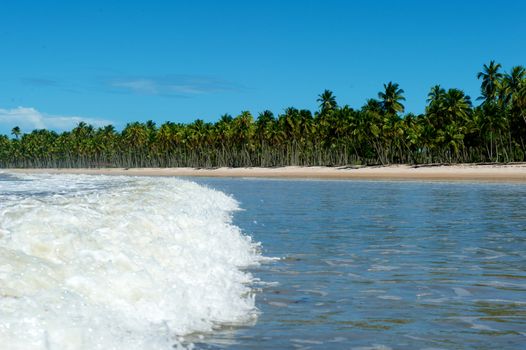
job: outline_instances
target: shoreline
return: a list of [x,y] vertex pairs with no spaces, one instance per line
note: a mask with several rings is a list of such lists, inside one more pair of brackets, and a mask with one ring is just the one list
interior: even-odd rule
[[340,167],[306,167],[292,166],[272,168],[217,168],[211,169],[189,168],[77,168],[59,169],[55,168],[35,169],[0,169],[4,172],[36,174],[40,173],[53,174],[121,175],[134,176],[165,176],[188,177],[223,177],[246,178],[297,179],[356,180],[371,180],[428,181],[495,182],[526,183],[526,163],[510,164],[473,165],[469,164],[420,166],[396,165],[385,166],[355,167],[346,166]]

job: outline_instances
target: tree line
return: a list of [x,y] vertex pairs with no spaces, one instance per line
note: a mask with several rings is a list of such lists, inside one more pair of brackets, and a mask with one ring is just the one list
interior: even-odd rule
[[97,128],[82,122],[70,131],[60,133],[43,129],[22,134],[19,127],[13,127],[11,137],[0,135],[0,167],[217,167],[330,166],[357,164],[367,165],[490,162],[512,162],[525,160],[526,118],[526,69],[522,66],[516,66],[503,73],[501,65],[491,61],[476,75],[481,82],[481,102],[477,107],[461,89],[433,86],[429,91],[425,112],[421,114],[404,113],[404,91],[395,83],[385,83],[377,99],[371,98],[358,110],[347,105],[339,106],[333,92],[326,90],[318,96],[319,110],[313,113],[308,110],[291,107],[276,116],[270,111],[263,111],[255,118],[247,110],[234,117],[225,114],[214,124],[200,119],[188,124],[168,122],[158,126],[153,121],[128,123],[120,133],[113,125]]

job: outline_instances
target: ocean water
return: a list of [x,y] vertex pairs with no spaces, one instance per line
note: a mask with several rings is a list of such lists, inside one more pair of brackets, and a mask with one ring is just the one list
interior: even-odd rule
[[225,194],[193,183],[172,178],[143,178],[45,175],[31,176],[0,175],[0,350],[58,349],[153,349],[192,348],[183,337],[188,334],[206,333],[221,325],[245,325],[254,323],[258,314],[251,285],[255,280],[245,268],[257,265],[262,260],[258,245],[231,223],[232,213],[238,210],[238,202]]
[[194,179],[69,176],[47,175],[14,177],[0,174],[0,344],[2,349],[362,349],[522,349],[526,343],[526,185],[450,183],[264,180],[246,179]]
[[207,179],[197,181],[234,196],[244,210],[235,214],[234,222],[257,241],[261,241],[264,256],[276,256],[283,259],[252,269],[254,275],[264,281],[273,282],[263,286],[256,296],[256,305],[261,313],[255,326],[219,333],[207,344],[198,344],[205,349],[483,349],[526,349],[526,186],[509,184],[339,181],[299,181]]

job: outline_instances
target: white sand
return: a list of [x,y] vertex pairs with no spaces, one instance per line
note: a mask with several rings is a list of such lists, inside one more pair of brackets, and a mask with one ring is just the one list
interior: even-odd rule
[[137,176],[186,176],[209,177],[249,177],[274,178],[323,179],[350,179],[373,180],[416,180],[439,181],[475,181],[498,182],[526,182],[526,163],[515,163],[517,164],[487,165],[477,165],[425,166],[415,167],[404,165],[399,165],[376,167],[297,167],[293,166],[274,168],[227,168],[207,169],[185,168],[133,168],[129,169],[115,168],[67,169],[3,169],[9,172],[32,173],[57,173],[80,174],[126,175]]

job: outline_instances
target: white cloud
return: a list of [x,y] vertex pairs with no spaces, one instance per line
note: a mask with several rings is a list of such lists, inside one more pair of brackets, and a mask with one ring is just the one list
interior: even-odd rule
[[113,124],[111,121],[107,120],[88,118],[77,116],[72,116],[50,115],[42,113],[34,108],[21,107],[10,109],[0,109],[0,134],[9,134],[14,126],[19,126],[23,132],[30,132],[35,129],[49,129],[57,131],[63,131],[72,129],[80,122],[84,122],[92,125],[96,127],[104,126],[109,124]]

